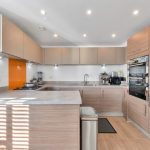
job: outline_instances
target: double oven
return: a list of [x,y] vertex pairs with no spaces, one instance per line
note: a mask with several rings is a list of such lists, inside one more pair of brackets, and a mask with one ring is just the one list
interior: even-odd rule
[[128,66],[128,73],[129,89],[129,94],[135,96],[144,100],[148,100],[149,98],[149,56],[142,56],[144,57],[139,57],[135,59],[129,61]]

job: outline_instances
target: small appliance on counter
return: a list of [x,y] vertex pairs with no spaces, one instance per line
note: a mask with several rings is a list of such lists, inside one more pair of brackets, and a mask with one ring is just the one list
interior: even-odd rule
[[109,83],[108,84],[109,79],[109,75],[105,72],[100,74],[100,78],[102,82],[103,85],[108,85]]
[[122,81],[125,81],[126,80],[125,77],[121,77],[117,75],[119,74],[116,72],[112,72],[110,78],[109,79],[109,83],[112,85],[120,85]]

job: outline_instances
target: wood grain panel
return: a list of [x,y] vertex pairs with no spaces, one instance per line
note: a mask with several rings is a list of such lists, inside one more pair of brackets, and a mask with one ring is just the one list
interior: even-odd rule
[[3,17],[2,24],[3,22],[2,27],[2,48],[3,52],[8,54],[22,58],[23,58],[23,33],[21,29],[19,28],[7,18],[5,17]]
[[91,65],[89,64],[93,65],[98,63],[98,48],[80,48],[80,64],[87,65]]

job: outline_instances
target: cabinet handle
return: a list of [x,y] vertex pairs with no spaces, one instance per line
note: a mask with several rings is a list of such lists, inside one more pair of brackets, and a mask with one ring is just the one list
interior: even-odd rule
[[145,104],[145,117],[147,113],[147,108]]

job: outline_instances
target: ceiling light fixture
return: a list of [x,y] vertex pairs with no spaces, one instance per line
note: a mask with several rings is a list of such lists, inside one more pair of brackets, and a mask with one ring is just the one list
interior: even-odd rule
[[134,10],[133,13],[133,15],[137,16],[139,14],[139,10]]
[[58,37],[58,34],[56,34],[52,35],[56,38]]
[[40,13],[41,11],[41,15],[45,16],[46,15],[46,11],[43,9],[41,9]]
[[2,56],[0,56],[0,59],[2,59]]
[[88,9],[86,12],[87,15],[91,15],[92,14],[92,10]]
[[83,34],[83,37],[86,38],[87,36],[87,34]]
[[112,38],[115,38],[116,36],[116,34],[114,32],[112,35]]

